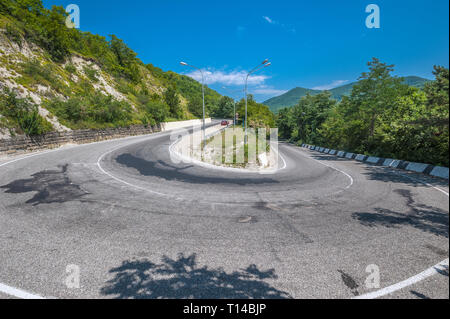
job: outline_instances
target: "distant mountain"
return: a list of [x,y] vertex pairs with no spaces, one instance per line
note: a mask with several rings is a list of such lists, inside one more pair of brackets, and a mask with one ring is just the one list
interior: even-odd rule
[[[274,97],[264,102],[263,104],[268,105],[272,112],[278,112],[279,109],[286,107],[291,107],[297,104],[301,97],[305,96],[309,93],[311,95],[315,95],[323,91],[318,90],[310,89],[299,87],[297,87],[280,96]],[[332,94],[332,98],[339,100],[341,100],[343,96],[347,96],[351,93],[353,86],[358,82],[354,82],[329,90],[328,91]],[[404,78],[404,83],[414,87],[423,88],[427,82],[431,81],[430,80],[415,76],[409,76]]]
[[302,96],[306,96],[308,94],[313,95],[317,94],[321,92],[320,90],[316,90],[299,87],[297,87],[279,96],[272,98],[262,103],[268,106],[274,112],[284,107],[290,107],[295,105]]
[[424,88],[426,83],[431,81],[420,77],[414,76],[409,76],[404,78],[405,79],[404,83],[408,84],[410,86],[417,87],[422,89]]

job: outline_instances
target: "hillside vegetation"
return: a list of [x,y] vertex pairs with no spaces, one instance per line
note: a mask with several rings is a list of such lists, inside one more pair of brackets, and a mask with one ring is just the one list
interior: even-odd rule
[[[139,124],[152,125],[162,121],[191,119],[202,115],[201,84],[186,76],[164,71],[150,64],[145,64],[137,58],[137,54],[120,39],[113,35],[105,37],[67,27],[65,23],[67,14],[62,7],[44,8],[41,0],[0,0],[0,138],[23,133],[31,135],[53,130],[66,130],[84,128],[98,128],[124,126]],[[206,88],[206,107],[208,115],[222,115],[222,111],[219,107],[224,104],[223,97],[214,90]]]
[[[279,96],[270,99],[264,102],[264,104],[270,107],[271,111],[276,112],[285,107],[291,107],[297,104],[299,100],[303,97],[307,95],[315,95],[320,93],[324,91],[297,87]],[[328,91],[333,99],[340,100],[345,96],[349,96],[351,94],[353,86],[358,82],[355,82],[344,85],[328,90]],[[409,76],[403,78],[403,83],[412,86],[423,89],[425,85],[429,80],[415,76]]]
[[426,83],[423,90],[405,84],[404,79],[392,76],[394,66],[383,63],[376,58],[368,63],[369,72],[363,72],[358,82],[354,84],[350,95],[339,101],[333,99],[330,92],[324,92],[314,95],[305,95],[294,107],[281,109],[277,117],[277,122],[281,136],[294,142],[320,145],[332,148],[365,154],[447,166],[449,165],[449,69],[435,65],[434,72],[435,80]]

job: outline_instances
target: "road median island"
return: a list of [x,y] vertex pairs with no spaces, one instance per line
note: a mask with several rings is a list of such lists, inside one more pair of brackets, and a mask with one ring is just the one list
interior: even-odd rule
[[198,164],[212,168],[237,170],[244,172],[267,173],[272,171],[278,169],[278,143],[268,138],[267,130],[263,129],[256,130],[252,129],[248,129],[248,142],[246,146],[245,141],[245,131],[240,127],[222,127],[219,125],[206,129],[206,146],[202,142],[202,133],[200,129],[194,129],[192,134],[185,135],[178,139],[172,146],[172,151],[179,160]]

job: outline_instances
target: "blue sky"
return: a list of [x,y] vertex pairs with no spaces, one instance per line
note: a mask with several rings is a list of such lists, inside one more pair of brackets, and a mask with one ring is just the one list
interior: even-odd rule
[[[366,63],[374,57],[395,65],[396,74],[401,76],[414,75],[432,79],[432,66],[438,64],[448,67],[449,55],[449,0],[344,0],[293,0],[289,1],[243,0],[238,1],[152,0],[109,1],[95,0],[44,0],[44,6],[78,4],[81,12],[81,30],[103,35],[114,34],[121,38],[135,51],[143,62],[180,73],[198,76],[178,63],[183,60],[206,70],[209,86],[224,94],[240,97],[242,93],[227,94],[227,92],[241,90],[244,73],[268,57],[273,64],[251,79],[250,91],[261,101],[298,86],[310,88],[327,88],[355,81],[366,68]],[[381,29],[368,29],[364,23],[368,15],[365,11],[366,6],[373,3],[380,7]],[[223,90],[224,85],[229,91]]]

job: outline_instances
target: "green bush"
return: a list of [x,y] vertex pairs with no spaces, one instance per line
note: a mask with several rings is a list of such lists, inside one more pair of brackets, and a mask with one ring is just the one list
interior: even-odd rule
[[17,98],[16,94],[12,91],[6,90],[0,96],[0,114],[17,123],[17,127],[25,134],[29,136],[33,136],[40,135],[53,130],[53,126],[40,115],[38,106],[25,99]]
[[166,104],[162,101],[156,100],[152,100],[147,103],[145,108],[146,114],[149,118],[151,118],[156,122],[154,123],[159,123],[163,122],[168,118],[170,113],[168,105]]
[[55,75],[55,71],[51,64],[42,65],[37,59],[33,59],[22,64],[23,74],[27,76],[29,81],[31,81],[31,84],[41,84],[53,87],[56,90],[62,94],[64,90],[63,84],[59,81]]
[[90,80],[94,82],[98,82],[99,81],[98,76],[99,76],[98,71],[90,67],[85,66],[84,68],[83,66],[83,70],[86,75]]
[[76,97],[63,101],[59,99],[55,99],[47,102],[46,107],[68,126],[74,128],[91,128],[113,126],[127,126],[131,124],[132,120],[132,112],[131,107],[127,102],[114,100],[111,96],[106,96],[100,93],[95,94],[82,97]]
[[194,116],[198,117],[202,117],[203,115],[203,103],[201,98],[197,96],[195,96],[191,98],[188,103],[188,109]]
[[22,47],[22,37],[20,32],[17,28],[10,24],[7,24],[6,27],[5,33],[8,38],[9,39],[21,47]]
[[70,63],[65,66],[65,70],[71,74],[75,74],[77,71],[76,67],[72,64]]

